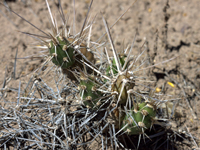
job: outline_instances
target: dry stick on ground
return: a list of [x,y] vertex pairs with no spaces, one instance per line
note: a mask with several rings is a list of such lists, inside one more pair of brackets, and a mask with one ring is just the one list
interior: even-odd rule
[[15,58],[14,65],[13,74],[12,75],[15,80],[17,79],[16,76],[16,69],[17,59],[18,49],[17,47]]

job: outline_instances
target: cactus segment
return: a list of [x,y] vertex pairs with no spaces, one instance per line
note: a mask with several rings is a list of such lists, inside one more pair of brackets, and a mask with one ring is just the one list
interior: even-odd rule
[[72,72],[77,68],[80,68],[81,70],[86,69],[88,73],[92,73],[93,71],[91,68],[84,66],[84,64],[81,60],[88,63],[89,64],[94,64],[95,62],[94,54],[89,50],[87,48],[85,44],[83,43],[77,44],[79,43],[72,38],[67,38],[59,36],[59,37],[54,38],[53,36],[51,41],[49,44],[49,52],[52,57],[52,62],[56,65],[60,67],[61,67],[62,71],[68,78],[72,80],[76,80],[76,78]]
[[121,92],[120,102],[118,103],[122,104],[126,104],[128,96],[127,91],[133,88],[135,84],[134,83],[130,78],[130,74],[126,73],[125,75],[119,75],[116,79],[116,80],[111,86],[112,91],[116,91],[118,93],[118,97],[119,96]]
[[[112,83],[111,88],[112,92],[114,92],[114,91],[118,93],[118,96],[121,95],[120,98],[120,99],[119,103],[121,104],[125,104],[127,101],[128,94],[127,93],[128,90],[133,88],[134,87],[134,83],[130,83],[129,81],[131,81],[130,76],[130,75],[127,71],[125,74],[119,75],[118,76],[118,72],[115,59],[112,60],[112,65],[107,67],[106,71],[106,75],[109,76],[111,75],[111,67],[112,69],[113,75],[117,77],[116,78],[115,82]],[[123,68],[124,64],[125,64],[125,60],[127,56],[123,54],[123,55],[118,54],[121,67]],[[126,80],[128,81],[126,83],[122,83]],[[107,81],[106,79],[105,82]]]
[[50,42],[49,51],[51,56],[53,56],[52,61],[55,65],[60,66],[61,66],[62,69],[66,69],[70,67],[74,64],[75,61],[74,56],[74,48],[72,46],[68,46],[71,44],[64,38],[57,37],[57,38],[53,40]]
[[147,103],[145,102],[138,104],[138,106],[139,110],[135,110],[134,107],[132,108],[131,112],[127,114],[124,118],[122,123],[122,127],[124,127],[124,131],[128,133],[130,135],[136,135],[144,133],[145,130],[150,128],[152,126],[153,122],[153,118],[154,118],[156,114],[156,110]]
[[80,90],[80,95],[82,99],[85,106],[89,108],[92,108],[97,107],[101,104],[100,101],[101,96],[102,98],[102,93],[98,91],[97,92],[98,85],[97,87],[97,83],[95,83],[93,79],[89,77],[90,78],[81,78],[79,86]]
[[143,102],[143,104],[142,102],[139,106],[139,110],[143,110],[147,111],[149,116],[153,118],[156,116],[156,112],[154,106],[153,106],[148,103]]

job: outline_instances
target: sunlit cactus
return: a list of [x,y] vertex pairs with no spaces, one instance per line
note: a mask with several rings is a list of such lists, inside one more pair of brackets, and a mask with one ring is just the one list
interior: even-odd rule
[[111,90],[117,92],[118,94],[118,98],[120,95],[120,99],[119,104],[126,104],[126,103],[128,99],[128,95],[127,91],[133,88],[134,86],[134,82],[129,78],[131,77],[130,74],[126,73],[127,74],[124,74],[117,76],[116,80],[112,83],[111,88]]
[[103,94],[99,91],[98,92],[99,84],[100,83],[95,82],[95,77],[93,76],[89,76],[85,74],[82,72],[81,72],[79,88],[80,90],[80,96],[84,104],[87,108],[98,108],[98,107],[101,103],[101,99]]
[[[78,43],[75,39],[71,38],[67,38],[63,36],[59,36],[55,38],[53,36],[50,43],[48,47],[49,49],[50,56],[52,56],[52,61],[56,66],[61,67],[62,70],[64,74],[65,74],[71,79],[75,79],[74,74],[73,76],[72,71],[74,71],[75,68],[80,68],[82,71],[84,67],[85,68],[84,62],[86,62],[90,64],[94,64],[95,60],[93,53],[87,49],[86,45],[82,43],[78,44]],[[90,68],[87,68],[90,73],[92,72]]]
[[[52,57],[52,62],[56,65],[61,67],[63,69],[67,69],[70,67],[75,66],[73,67],[81,66],[82,62],[80,62],[81,59],[93,63],[95,61],[93,53],[89,51],[88,50],[85,44],[81,43],[82,44],[78,44],[73,38],[68,38],[60,36],[58,37],[52,37],[52,39],[50,43],[49,44],[49,50],[50,54],[53,58]],[[82,58],[85,57],[84,59]]]
[[126,112],[126,114],[122,122],[122,126],[124,131],[128,133],[126,134],[133,135],[143,134],[146,129],[150,129],[153,124],[155,115],[156,115],[156,108],[150,104],[146,102],[142,102],[144,103],[137,104],[130,110]]
[[60,37],[54,37],[56,38],[52,38],[52,40],[49,44],[49,52],[52,57],[52,61],[55,65],[59,66],[64,69],[67,69],[72,66],[75,62],[75,51],[72,44],[71,46],[69,42],[66,38]]
[[[51,20],[52,33],[46,33],[42,31],[47,39],[40,39],[42,36],[37,37],[40,43],[39,47],[43,47],[47,50],[45,63],[52,62],[55,69],[48,72],[51,78],[44,78],[45,83],[41,77],[31,79],[26,88],[28,92],[20,97],[20,88],[18,94],[17,107],[14,108],[13,118],[20,118],[20,124],[18,119],[15,119],[16,123],[20,125],[15,136],[11,133],[8,137],[16,137],[16,142],[21,139],[24,143],[24,139],[28,141],[26,148],[29,148],[30,143],[33,142],[34,147],[54,149],[77,149],[81,148],[86,149],[95,141],[102,144],[101,149],[127,149],[129,143],[138,142],[138,146],[143,135],[149,136],[147,131],[152,131],[156,121],[159,121],[159,117],[164,120],[162,117],[162,113],[159,109],[160,104],[165,104],[165,101],[161,101],[159,96],[149,94],[152,89],[147,85],[142,83],[145,79],[140,76],[135,76],[138,70],[142,69],[144,63],[136,64],[143,51],[138,57],[132,56],[135,38],[130,48],[124,49],[119,52],[115,49],[110,32],[112,26],[108,25],[102,14],[103,22],[105,26],[106,32],[102,37],[107,34],[108,38],[103,43],[98,43],[98,40],[94,42],[89,38],[92,34],[89,28],[93,26],[94,20],[91,23],[87,22],[88,13],[86,17],[80,32],[71,35],[69,31],[63,11],[61,7],[61,2],[59,1],[59,9],[62,20],[62,27],[61,32],[51,12],[48,1],[46,1]],[[96,49],[95,44],[102,48],[105,51],[102,53]],[[108,41],[109,40],[112,54],[107,51]],[[126,138],[130,139],[131,142],[124,140]],[[36,72],[39,76],[44,72],[40,73]],[[32,138],[29,141],[29,134]],[[20,108],[16,112],[15,108]],[[23,136],[18,139],[18,135]],[[167,124],[163,121],[164,126]],[[50,80],[53,84],[49,84]],[[21,128],[22,123],[24,129]],[[122,139],[126,142],[122,143]],[[10,123],[5,123],[6,126]],[[136,149],[135,145],[132,146]],[[139,95],[139,99],[136,98]],[[16,113],[19,113],[17,117]]]

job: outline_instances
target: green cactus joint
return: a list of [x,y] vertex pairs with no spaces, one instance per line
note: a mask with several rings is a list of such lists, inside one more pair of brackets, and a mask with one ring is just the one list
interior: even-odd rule
[[134,107],[131,111],[130,114],[126,115],[123,120],[122,125],[122,127],[125,127],[124,130],[125,131],[130,135],[135,135],[142,134],[145,130],[150,128],[152,126],[153,122],[153,118],[154,118],[156,114],[156,109],[155,111],[152,107],[148,107],[150,106],[148,103],[144,102],[138,105],[139,110],[138,111],[134,110]]
[[66,69],[70,67],[74,64],[75,61],[74,56],[74,48],[68,45],[70,45],[70,44],[64,37],[62,41],[61,38],[57,37],[56,40],[56,45],[54,41],[53,43],[53,39],[50,43],[49,51],[51,56],[53,56],[52,61],[55,65],[60,66],[61,66],[62,69]]
[[96,85],[97,86],[95,82],[90,78],[89,78],[85,80],[81,80],[79,85],[80,89],[80,96],[82,97],[84,105],[89,108],[94,108],[96,107],[97,109],[100,104],[100,97],[102,97],[102,93],[96,90],[97,89]]
[[150,117],[154,118],[156,115],[156,111],[154,107],[154,106],[151,105],[147,103],[143,102],[144,103],[139,104],[139,110],[146,110],[148,113]]

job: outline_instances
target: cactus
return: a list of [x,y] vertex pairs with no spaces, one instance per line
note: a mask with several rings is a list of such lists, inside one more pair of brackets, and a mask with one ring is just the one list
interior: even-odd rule
[[64,69],[68,69],[70,67],[75,63],[74,52],[75,51],[73,47],[72,47],[67,39],[62,37],[55,37],[57,38],[52,38],[52,40],[49,44],[49,52],[52,57],[52,61],[55,65],[59,66]]
[[88,108],[99,108],[97,107],[101,104],[101,100],[100,102],[102,95],[102,93],[96,89],[100,88],[99,87],[99,84],[95,82],[94,76],[91,76],[89,77],[83,73],[81,73],[80,82],[79,86],[81,99],[83,100],[84,105]]
[[[64,74],[68,76],[71,80],[75,80],[76,79],[73,74],[74,69],[78,67],[82,69],[83,71],[84,65],[84,64],[81,60],[90,64],[92,64],[96,61],[95,60],[93,53],[87,49],[86,45],[83,43],[79,44],[72,38],[65,38],[64,36],[60,36],[55,38],[53,36],[51,41],[49,44],[49,52],[51,57],[52,55],[52,62],[59,67],[61,67],[62,70]],[[91,69],[86,67],[89,74],[90,73],[93,71]]]
[[75,46],[79,46],[80,47],[79,49],[81,53],[85,56],[86,60],[86,61],[94,63],[95,60],[94,57],[93,53],[87,50],[86,45],[82,43],[79,45],[76,41],[75,43],[73,38],[67,38],[63,37],[59,36],[61,37],[52,38],[51,42],[49,44],[49,52],[52,57],[52,61],[55,65],[59,66],[64,69],[66,69],[74,65],[74,63],[77,63],[77,66],[80,66],[81,63],[76,60],[79,59],[83,59],[82,55],[81,54],[77,54],[76,49],[75,51]]
[[119,75],[112,84],[111,87],[111,91],[113,91],[114,93],[114,91],[118,93],[118,98],[120,95],[120,99],[119,104],[126,104],[128,96],[128,95],[127,91],[133,88],[135,84],[134,85],[134,81],[129,78],[131,77],[129,73],[127,73],[125,74]]
[[[91,135],[93,141],[95,141],[98,136],[102,137],[102,147],[107,148],[107,144],[109,140],[117,146],[118,145],[122,145],[119,141],[119,136],[123,135],[124,132],[130,135],[138,135],[145,134],[145,130],[150,130],[156,119],[158,108],[154,101],[144,101],[146,95],[142,95],[140,101],[132,99],[137,95],[134,92],[135,84],[136,80],[130,68],[133,68],[135,62],[130,64],[132,46],[130,50],[127,54],[119,54],[114,48],[108,26],[103,18],[112,49],[114,58],[109,57],[100,65],[95,64],[95,58],[99,57],[89,49],[83,41],[82,35],[72,37],[63,33],[66,27],[65,21],[61,34],[57,30],[52,18],[52,23],[54,34],[50,35],[50,42],[44,41],[45,45],[48,46],[49,54],[52,61],[55,65],[61,68],[63,73],[71,79],[66,82],[65,78],[60,83],[61,72],[58,71],[59,79],[55,81],[56,89],[48,87],[48,84],[37,79],[31,86],[31,94],[24,98],[28,101],[27,105],[22,104],[22,107],[27,107],[30,109],[34,117],[34,120],[31,114],[30,123],[24,121],[27,125],[26,129],[31,127],[32,123],[37,124],[37,126],[47,127],[45,131],[30,132],[30,135],[37,135],[35,139],[46,142],[47,141],[54,141],[51,148],[54,149],[58,148],[69,149],[71,145],[73,148],[79,145],[87,145],[88,142],[84,143],[87,139],[83,136]],[[63,107],[64,106],[59,104],[61,98],[67,101],[67,105]],[[37,111],[41,113],[39,119],[37,114],[34,116]],[[31,109],[32,105],[36,107],[38,111]],[[70,81],[75,77],[77,82]],[[38,135],[44,136],[46,139],[38,137]],[[22,115],[26,120],[28,115]],[[36,95],[35,91],[41,92]],[[67,96],[64,99],[62,94]],[[68,97],[70,94],[74,98]],[[79,105],[81,100],[83,105]],[[107,63],[111,60],[111,64]],[[62,134],[62,138],[58,137]],[[53,146],[55,145],[60,145],[57,147]],[[98,59],[103,61],[103,58]]]
[[[91,69],[85,66],[85,62],[89,63],[88,64],[93,66],[95,62],[95,60],[93,52],[87,48],[86,44],[84,43],[84,39],[83,39],[85,31],[83,32],[85,25],[84,23],[83,25],[79,35],[75,36],[71,36],[69,30],[70,32],[70,28],[67,27],[66,21],[64,16],[61,16],[63,25],[60,33],[58,30],[58,27],[52,14],[47,0],[46,1],[46,2],[49,13],[51,20],[52,33],[48,34],[44,33],[50,38],[51,42],[49,44],[46,40],[41,40],[49,49],[49,54],[51,57],[52,61],[56,66],[61,67],[62,70],[64,74],[68,76],[71,80],[75,80],[76,78],[73,73],[77,68],[81,68],[81,70],[85,69],[86,68],[88,72],[88,73],[92,73]],[[59,1],[60,9],[62,13],[62,8]],[[86,15],[85,21],[87,20],[87,16]]]
[[141,103],[136,106],[138,108],[133,107],[130,111],[129,113],[128,111],[122,122],[122,128],[124,127],[124,129],[123,130],[129,134],[130,135],[134,135],[143,134],[145,130],[150,128],[153,124],[154,118],[156,114],[156,110],[155,107],[150,104],[146,102],[142,102],[144,103]]

